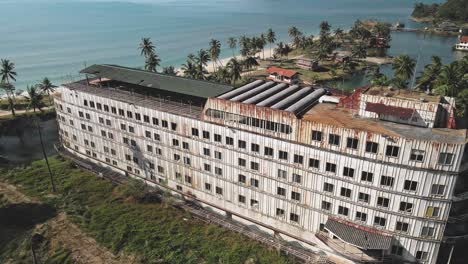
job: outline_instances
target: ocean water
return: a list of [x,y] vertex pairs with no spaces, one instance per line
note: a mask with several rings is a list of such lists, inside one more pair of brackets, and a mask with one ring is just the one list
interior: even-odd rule
[[[130,1],[81,0],[0,0],[0,58],[6,58],[15,62],[18,75],[16,85],[18,90],[38,82],[44,77],[49,77],[57,84],[78,78],[77,74],[84,66],[99,63],[117,64],[134,67],[141,67],[144,61],[139,52],[138,45],[142,37],[151,37],[164,66],[182,64],[189,53],[194,53],[201,48],[207,48],[209,40],[214,37],[223,43],[222,57],[232,56],[232,51],[227,48],[226,41],[230,36],[255,35],[265,31],[271,26],[277,34],[278,40],[287,40],[287,27],[296,26],[305,33],[317,35],[319,23],[325,19],[334,27],[348,29],[356,19],[377,19],[393,23],[398,21],[406,23],[407,27],[421,27],[422,25],[408,21],[414,2],[407,0],[238,0],[137,0]],[[450,62],[459,56],[450,49],[457,39],[410,33],[395,33],[389,53],[394,56],[405,53],[415,57],[421,54],[421,65],[430,61],[430,56],[434,54],[442,57],[444,62]]]

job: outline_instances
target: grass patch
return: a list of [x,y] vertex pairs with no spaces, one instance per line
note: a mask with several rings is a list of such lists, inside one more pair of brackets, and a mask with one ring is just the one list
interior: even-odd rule
[[43,161],[34,162],[30,166],[6,171],[0,171],[0,180],[20,186],[24,193],[41,199],[59,210],[66,211],[70,218],[74,222],[83,230],[93,237],[102,245],[111,250],[116,254],[126,253],[136,255],[142,263],[246,263],[295,263],[292,259],[242,235],[214,225],[210,225],[192,218],[188,213],[175,209],[165,202],[140,202],[140,199],[135,199],[132,185],[115,186],[106,180],[100,179],[89,173],[78,170],[69,163],[58,158],[51,158],[50,163],[55,176],[59,194],[50,195],[51,189],[46,167]]
[[6,121],[16,121],[19,119],[25,118],[38,117],[42,119],[46,118],[46,119],[51,117],[51,116],[55,117],[55,110],[54,108],[50,108],[44,109],[44,107],[42,111],[36,110],[36,112],[33,112],[33,110],[27,112],[23,112],[15,113],[15,116],[11,115],[12,114],[6,115],[4,115],[0,116],[0,123]]
[[[29,100],[21,97],[15,97],[15,110],[24,110],[28,108],[30,103]],[[10,106],[8,100],[9,99],[0,99],[0,110],[8,111],[10,110]],[[51,106],[53,102],[52,95],[50,99],[49,99],[47,95],[44,95],[43,99],[41,101],[45,107],[50,106]]]

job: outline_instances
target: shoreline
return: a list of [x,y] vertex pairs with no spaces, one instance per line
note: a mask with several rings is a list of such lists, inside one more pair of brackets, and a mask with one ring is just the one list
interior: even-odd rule
[[[264,49],[264,53],[263,52],[263,51],[258,52],[253,56],[256,58],[265,59],[272,58],[274,54],[275,47],[272,46],[271,48],[269,47]],[[217,68],[220,66],[225,67],[228,62],[233,58],[235,58],[238,60],[242,60],[243,56],[239,54],[240,55],[231,56],[218,59],[214,66]],[[211,73],[215,72],[212,61],[210,61],[206,67],[207,71]],[[175,68],[175,70],[177,74],[177,76],[183,76],[182,65],[179,65],[179,67]]]

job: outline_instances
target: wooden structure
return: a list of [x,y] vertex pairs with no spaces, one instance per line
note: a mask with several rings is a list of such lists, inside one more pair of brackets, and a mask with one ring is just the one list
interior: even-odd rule
[[315,71],[318,67],[318,61],[313,59],[302,57],[304,58],[298,58],[296,62],[296,66],[303,69]]

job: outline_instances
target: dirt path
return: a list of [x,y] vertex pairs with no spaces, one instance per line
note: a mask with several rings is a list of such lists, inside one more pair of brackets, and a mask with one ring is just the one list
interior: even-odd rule
[[89,237],[74,224],[69,221],[65,213],[60,213],[58,216],[37,227],[37,232],[45,231],[46,236],[50,243],[51,248],[65,248],[71,251],[71,256],[76,263],[83,264],[99,264],[103,263],[110,264],[126,264],[137,263],[134,258],[114,255],[114,254],[98,245],[94,239]]
[[6,199],[11,203],[38,203],[40,202],[36,199],[31,198],[25,195],[18,190],[15,186],[8,184],[0,182],[0,194],[3,194]]
[[[117,256],[101,246],[92,238],[87,235],[67,218],[66,214],[62,212],[55,217],[42,224],[35,227],[36,232],[44,234],[46,239],[50,242],[51,248],[64,248],[70,250],[72,258],[77,264],[100,264],[104,263],[109,264],[127,264],[138,263],[134,257],[122,256]],[[0,193],[11,203],[40,203],[40,201],[36,199],[27,196],[22,193],[14,186],[6,183],[0,182]]]

